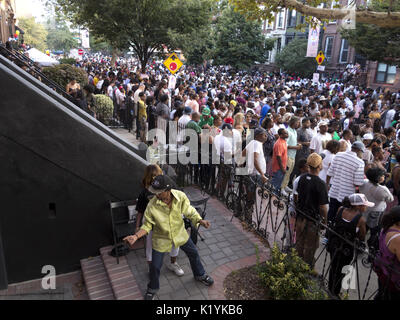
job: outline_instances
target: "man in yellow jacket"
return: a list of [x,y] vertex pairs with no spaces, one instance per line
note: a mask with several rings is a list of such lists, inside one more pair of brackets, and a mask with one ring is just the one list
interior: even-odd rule
[[180,247],[188,257],[195,279],[208,286],[212,285],[214,281],[211,277],[207,275],[202,264],[196,247],[190,238],[185,228],[182,214],[192,221],[194,226],[202,225],[206,228],[210,228],[210,222],[202,219],[194,207],[190,206],[190,201],[184,193],[178,190],[172,189],[175,184],[172,179],[165,175],[160,175],[155,178],[148,190],[155,195],[150,201],[144,213],[144,222],[141,228],[136,234],[124,238],[131,246],[139,239],[148,234],[150,230],[153,230],[152,242],[153,248],[152,255],[153,259],[150,268],[150,279],[145,298],[147,300],[152,300],[155,294],[159,289],[159,278],[165,252],[170,252],[173,247]]

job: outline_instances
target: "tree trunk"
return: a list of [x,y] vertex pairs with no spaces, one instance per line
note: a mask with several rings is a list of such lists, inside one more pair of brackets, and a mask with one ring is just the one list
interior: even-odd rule
[[115,65],[117,58],[118,54],[118,50],[117,49],[113,47],[112,50],[112,55],[111,66],[114,70],[115,67]]

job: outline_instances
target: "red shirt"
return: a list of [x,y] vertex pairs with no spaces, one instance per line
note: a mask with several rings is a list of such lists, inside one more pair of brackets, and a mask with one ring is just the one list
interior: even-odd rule
[[273,148],[272,165],[272,172],[274,173],[280,169],[279,162],[278,164],[277,156],[280,156],[283,168],[286,168],[287,164],[287,143],[285,139],[279,138],[275,143]]

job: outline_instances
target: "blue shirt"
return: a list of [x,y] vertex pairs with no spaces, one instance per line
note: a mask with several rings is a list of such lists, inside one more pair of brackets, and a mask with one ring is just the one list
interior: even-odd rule
[[271,108],[268,104],[265,104],[262,108],[261,113],[260,124],[261,126],[262,122],[268,113]]

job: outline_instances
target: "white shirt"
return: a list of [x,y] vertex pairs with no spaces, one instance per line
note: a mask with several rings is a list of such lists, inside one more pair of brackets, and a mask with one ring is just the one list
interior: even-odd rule
[[310,149],[315,150],[313,151],[319,154],[326,148],[326,145],[332,138],[331,134],[327,133],[326,132],[323,136],[321,133],[317,133],[311,140],[310,145]]
[[258,164],[264,175],[266,172],[266,163],[263,151],[263,145],[260,141],[256,140],[252,140],[246,147],[247,162],[248,170],[249,175],[259,174],[260,175],[259,171],[256,169],[255,164],[255,160],[254,153],[257,153],[259,162]]
[[325,154],[325,158],[324,158],[322,163],[323,167],[319,174],[320,179],[326,182],[327,173],[335,156],[335,154],[333,154],[328,150],[323,150],[325,151],[321,152]]
[[185,114],[181,116],[178,121],[178,126],[177,141],[179,142],[183,142],[185,137],[185,130],[186,126],[191,119],[190,115],[187,115]]
[[389,127],[390,127],[396,112],[394,109],[391,109],[387,111],[385,121],[384,127],[385,129]]
[[285,129],[285,128],[284,124],[280,124],[278,125],[275,123],[273,127],[272,129],[271,127],[271,131],[274,135],[278,135],[278,130],[282,128]]

